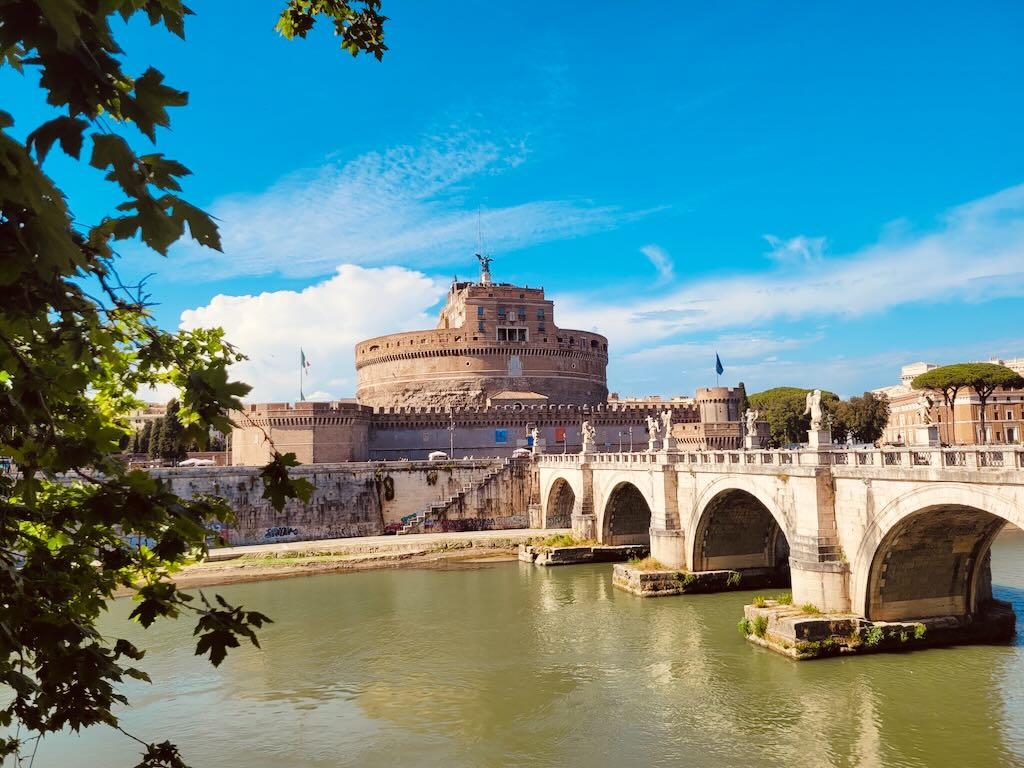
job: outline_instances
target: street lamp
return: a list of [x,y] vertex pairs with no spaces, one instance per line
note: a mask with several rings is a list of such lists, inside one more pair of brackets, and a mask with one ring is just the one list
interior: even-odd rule
[[630,446],[630,451],[632,454],[633,450],[633,427],[629,426],[628,430]]

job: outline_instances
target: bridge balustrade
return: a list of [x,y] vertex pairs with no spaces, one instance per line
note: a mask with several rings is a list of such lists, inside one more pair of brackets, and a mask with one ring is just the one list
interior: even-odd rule
[[723,472],[732,467],[766,465],[889,467],[917,468],[1006,469],[1024,469],[1024,446],[993,447],[989,446],[966,446],[957,448],[935,447],[891,447],[863,450],[844,449],[806,450],[767,449],[703,451],[688,450],[616,452],[582,454],[544,454],[539,457],[540,464],[578,466],[582,461],[605,465],[631,466],[664,463],[679,463],[721,468]]

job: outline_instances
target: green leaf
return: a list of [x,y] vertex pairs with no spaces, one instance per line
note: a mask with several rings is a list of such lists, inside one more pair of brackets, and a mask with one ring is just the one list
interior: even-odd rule
[[46,21],[56,33],[58,49],[67,50],[71,49],[78,40],[80,29],[76,16],[81,10],[79,4],[74,0],[37,0],[37,4]]
[[31,150],[34,144],[36,157],[39,163],[43,162],[54,142],[59,140],[65,153],[77,159],[79,158],[83,141],[83,133],[89,124],[83,120],[62,116],[44,123],[26,138],[26,146]]
[[310,482],[304,479],[294,479],[289,476],[288,469],[299,465],[295,453],[281,454],[275,451],[272,461],[261,469],[260,476],[264,484],[263,498],[270,500],[272,506],[278,511],[282,510],[288,498],[296,498],[304,502],[308,502],[315,487]]
[[184,201],[176,198],[172,205],[172,216],[179,224],[187,223],[191,237],[201,244],[218,251],[222,250],[218,228],[210,216],[200,209],[195,207]]
[[188,99],[187,93],[172,88],[163,84],[164,75],[154,68],[150,68],[134,82],[134,99],[131,105],[124,108],[125,114],[136,122],[139,128],[150,140],[155,141],[154,126],[167,127],[170,123],[166,107],[186,106]]

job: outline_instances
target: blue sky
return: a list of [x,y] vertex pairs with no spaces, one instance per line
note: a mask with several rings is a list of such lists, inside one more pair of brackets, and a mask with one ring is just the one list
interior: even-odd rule
[[[728,4],[563,2],[533,6],[488,2],[385,0],[390,51],[382,63],[341,53],[326,30],[306,41],[284,42],[272,29],[281,2],[216,3],[195,1],[184,44],[139,22],[121,35],[132,72],[153,63],[192,98],[159,139],[159,149],[192,168],[186,195],[221,218],[226,247],[223,255],[184,245],[165,261],[129,244],[123,249],[130,274],[157,273],[150,283],[162,325],[220,324],[251,359],[238,370],[260,399],[294,398],[299,345],[314,363],[307,391],[346,397],[354,391],[352,344],[363,336],[431,325],[448,280],[473,275],[478,211],[496,279],[546,287],[560,325],[599,330],[611,338],[610,387],[624,395],[687,393],[714,381],[714,351],[720,351],[728,384],[743,379],[751,392],[776,385],[819,386],[849,395],[895,382],[902,363],[1024,356],[1024,105],[1023,5],[1014,2],[862,4],[854,11],[829,4],[732,2]],[[45,168],[67,187],[76,215],[85,222],[102,216],[112,202],[95,176],[55,157]],[[44,115],[32,72],[25,79],[0,70],[4,105],[25,132]]]

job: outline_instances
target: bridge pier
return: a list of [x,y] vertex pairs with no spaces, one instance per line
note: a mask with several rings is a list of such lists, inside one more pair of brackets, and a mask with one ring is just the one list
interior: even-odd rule
[[587,541],[598,541],[597,522],[597,518],[595,514],[591,513],[588,514],[584,513],[576,514],[574,513],[571,518],[573,536],[577,539]]
[[849,596],[849,565],[841,562],[811,562],[798,560],[790,557],[790,573],[793,602],[798,605],[811,604],[824,613],[850,613],[851,603]]
[[660,562],[669,568],[682,570],[688,568],[686,548],[685,535],[682,530],[666,530],[653,527],[650,530],[650,549],[651,557]]

